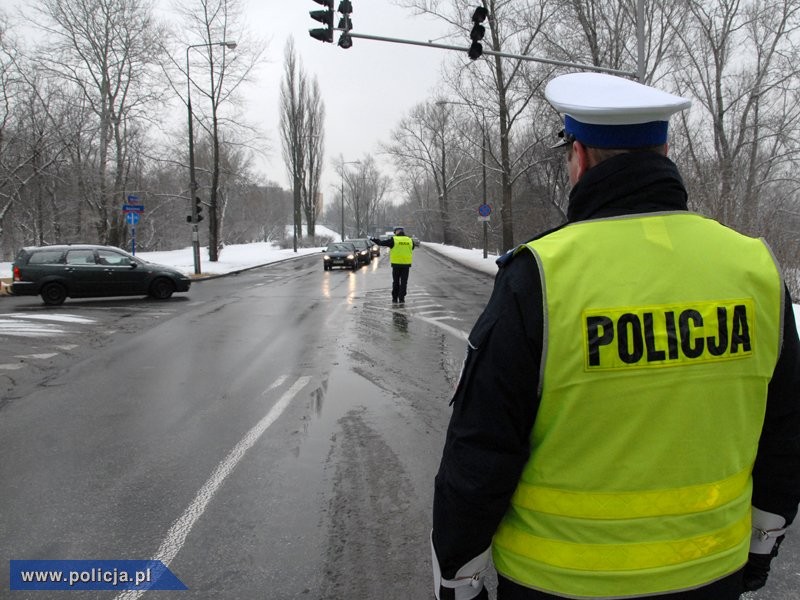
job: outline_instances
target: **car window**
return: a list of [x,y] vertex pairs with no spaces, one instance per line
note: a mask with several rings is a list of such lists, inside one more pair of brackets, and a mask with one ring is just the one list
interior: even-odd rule
[[62,262],[61,259],[64,251],[56,250],[46,250],[48,251],[33,252],[28,260],[28,264],[58,264]]
[[131,262],[130,258],[123,254],[109,250],[98,250],[97,252],[98,262],[103,265],[129,266]]
[[91,264],[95,264],[94,250],[71,250],[67,252],[66,259],[67,264],[74,265]]

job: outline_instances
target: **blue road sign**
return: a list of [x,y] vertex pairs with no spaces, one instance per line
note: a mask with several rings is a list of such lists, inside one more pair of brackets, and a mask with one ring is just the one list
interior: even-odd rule
[[144,212],[144,205],[138,204],[124,204],[122,207],[123,212],[129,213],[130,212]]
[[486,204],[483,204],[479,206],[478,211],[479,215],[483,217],[487,217],[491,214],[492,210],[490,205]]
[[137,212],[127,212],[125,218],[126,222],[130,225],[134,225],[138,224],[140,217],[139,213]]
[[133,203],[138,203],[139,199],[139,196],[131,194],[132,195],[128,195],[127,198],[128,202]]

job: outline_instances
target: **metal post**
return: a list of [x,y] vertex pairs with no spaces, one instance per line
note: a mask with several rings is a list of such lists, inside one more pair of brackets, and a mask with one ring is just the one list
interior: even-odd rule
[[341,204],[341,241],[344,241],[345,237],[344,232],[345,223],[344,225],[344,165],[342,169],[341,188],[341,198],[340,196]]
[[[237,43],[235,42],[223,41],[221,42],[187,45],[186,50],[187,99],[189,149],[190,190],[192,233],[192,242],[194,261],[194,272],[199,275],[201,272],[199,238],[198,220],[197,201],[196,201],[198,185],[196,179],[194,152],[193,127],[193,114],[191,102],[191,82],[190,71],[189,50],[193,48],[210,48],[214,46],[222,46],[228,49],[236,49]],[[213,217],[209,215],[210,219]]]
[[194,273],[198,275],[201,273],[199,241],[198,219],[197,204],[195,199],[197,194],[197,186],[195,171],[193,129],[193,115],[191,101],[191,84],[190,71],[189,50],[200,45],[191,45],[186,47],[187,98],[188,120],[189,150],[190,190],[192,230],[192,242],[194,262]]
[[[481,125],[482,137],[482,178],[483,204],[487,204],[487,189],[486,166],[486,144],[485,111],[483,107],[481,107],[482,119]],[[488,225],[487,221],[483,221],[483,257],[485,260],[488,256]]]

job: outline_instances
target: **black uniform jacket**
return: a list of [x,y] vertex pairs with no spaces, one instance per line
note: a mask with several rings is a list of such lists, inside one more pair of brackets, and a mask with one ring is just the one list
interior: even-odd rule
[[[529,251],[498,258],[499,269],[490,300],[470,333],[466,362],[452,401],[453,410],[435,486],[433,513],[433,540],[444,578],[452,578],[462,565],[485,550],[508,506],[529,453],[529,436],[538,410],[537,392],[543,340],[543,300],[538,266]],[[787,290],[782,351],[769,388],[766,416],[754,471],[753,504],[762,510],[782,515],[791,523],[800,500],[800,350],[791,301]],[[569,222],[638,213],[687,210],[687,195],[676,166],[664,156],[650,152],[623,154],[605,161],[587,171],[571,192],[568,213]],[[551,597],[501,580],[508,598],[547,598]],[[713,597],[681,594],[674,598]]]

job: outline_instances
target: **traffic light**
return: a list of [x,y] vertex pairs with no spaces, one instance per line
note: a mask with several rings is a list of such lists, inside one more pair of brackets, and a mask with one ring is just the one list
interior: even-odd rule
[[475,60],[481,56],[483,52],[482,44],[480,42],[483,38],[485,34],[485,27],[481,23],[488,17],[488,12],[486,8],[482,6],[477,6],[472,16],[473,26],[470,35],[472,43],[468,51],[468,57],[473,60]]
[[350,0],[341,0],[337,11],[342,14],[338,24],[338,29],[342,30],[338,43],[341,48],[346,49],[350,48],[352,45],[352,39],[349,32],[352,28],[352,22],[350,15],[352,12],[352,4]]
[[333,26],[334,12],[333,8],[334,0],[313,0],[317,3],[326,7],[325,10],[310,11],[310,16],[315,20],[320,22],[326,26],[325,28],[317,28],[309,30],[310,36],[321,41],[329,43],[333,43]]
[[202,205],[201,201],[199,197],[195,197],[193,206],[192,207],[192,214],[186,217],[187,222],[195,224],[203,220],[202,209]]

